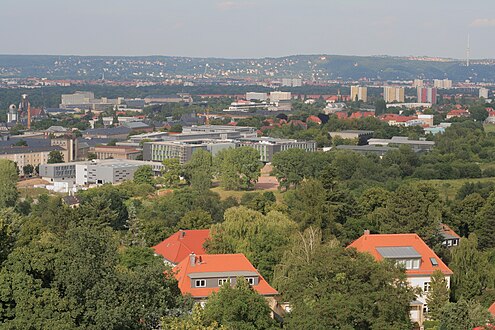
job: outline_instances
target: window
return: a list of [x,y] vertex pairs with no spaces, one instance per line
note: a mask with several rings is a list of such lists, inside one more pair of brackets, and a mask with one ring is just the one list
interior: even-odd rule
[[427,305],[425,303],[423,306],[423,313],[426,314],[429,312],[429,309]]
[[250,285],[254,285],[255,283],[255,278],[249,277],[251,278],[247,278],[247,280],[249,284]]
[[230,278],[226,279],[219,279],[218,282],[218,286],[222,286],[223,284],[228,282],[229,283],[231,282]]
[[198,280],[195,280],[195,287],[206,287],[206,280],[202,279]]
[[424,292],[429,292],[431,289],[431,282],[424,282],[423,289]]
[[453,240],[453,245],[456,246],[458,245],[458,239],[454,239],[456,240]]

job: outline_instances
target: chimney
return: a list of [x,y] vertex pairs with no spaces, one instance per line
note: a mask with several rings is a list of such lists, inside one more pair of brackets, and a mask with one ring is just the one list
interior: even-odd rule
[[370,235],[370,230],[366,229],[365,231],[364,229],[364,235]]
[[192,252],[189,256],[190,262],[190,266],[194,267],[196,263],[196,256],[194,252]]
[[186,232],[182,230],[180,230],[180,239],[184,238],[186,234]]

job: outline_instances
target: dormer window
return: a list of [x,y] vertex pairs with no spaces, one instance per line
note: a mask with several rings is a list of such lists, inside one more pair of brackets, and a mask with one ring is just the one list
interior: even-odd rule
[[385,259],[389,259],[395,261],[395,263],[402,266],[407,270],[414,270],[420,268],[421,260],[421,256],[413,247],[409,246],[405,246],[401,247],[377,247],[376,249],[379,254]]
[[218,282],[218,286],[221,286],[226,283],[230,283],[231,281],[231,279],[229,278],[227,279],[219,279]]
[[199,280],[195,280],[195,287],[206,287],[206,280],[204,279],[197,279]]
[[251,286],[255,284],[255,279],[256,278],[250,277],[246,279]]

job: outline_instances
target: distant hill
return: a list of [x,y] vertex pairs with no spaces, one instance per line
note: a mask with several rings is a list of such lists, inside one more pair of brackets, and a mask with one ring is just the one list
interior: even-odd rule
[[249,59],[194,58],[166,56],[130,57],[68,56],[18,55],[0,55],[0,78],[17,77],[45,77],[51,79],[100,79],[104,73],[106,79],[120,80],[141,79],[156,80],[175,77],[179,75],[194,78],[206,77],[213,79],[268,78],[300,77],[307,79],[314,78],[328,80],[338,79],[353,80],[364,78],[379,80],[409,80],[417,78],[431,79],[448,78],[457,81],[470,80],[476,82],[495,82],[495,60],[474,60],[468,68],[463,61],[447,59],[409,58],[384,56],[301,55],[273,58]]

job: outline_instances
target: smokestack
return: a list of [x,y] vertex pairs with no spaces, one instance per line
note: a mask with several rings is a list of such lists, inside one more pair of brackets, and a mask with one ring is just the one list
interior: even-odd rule
[[31,111],[30,104],[28,101],[27,117],[28,115],[27,120],[27,127],[29,131],[31,128]]
[[370,235],[370,230],[364,230],[364,235]]
[[192,252],[189,256],[190,262],[190,266],[194,267],[196,263],[196,256],[194,252]]

